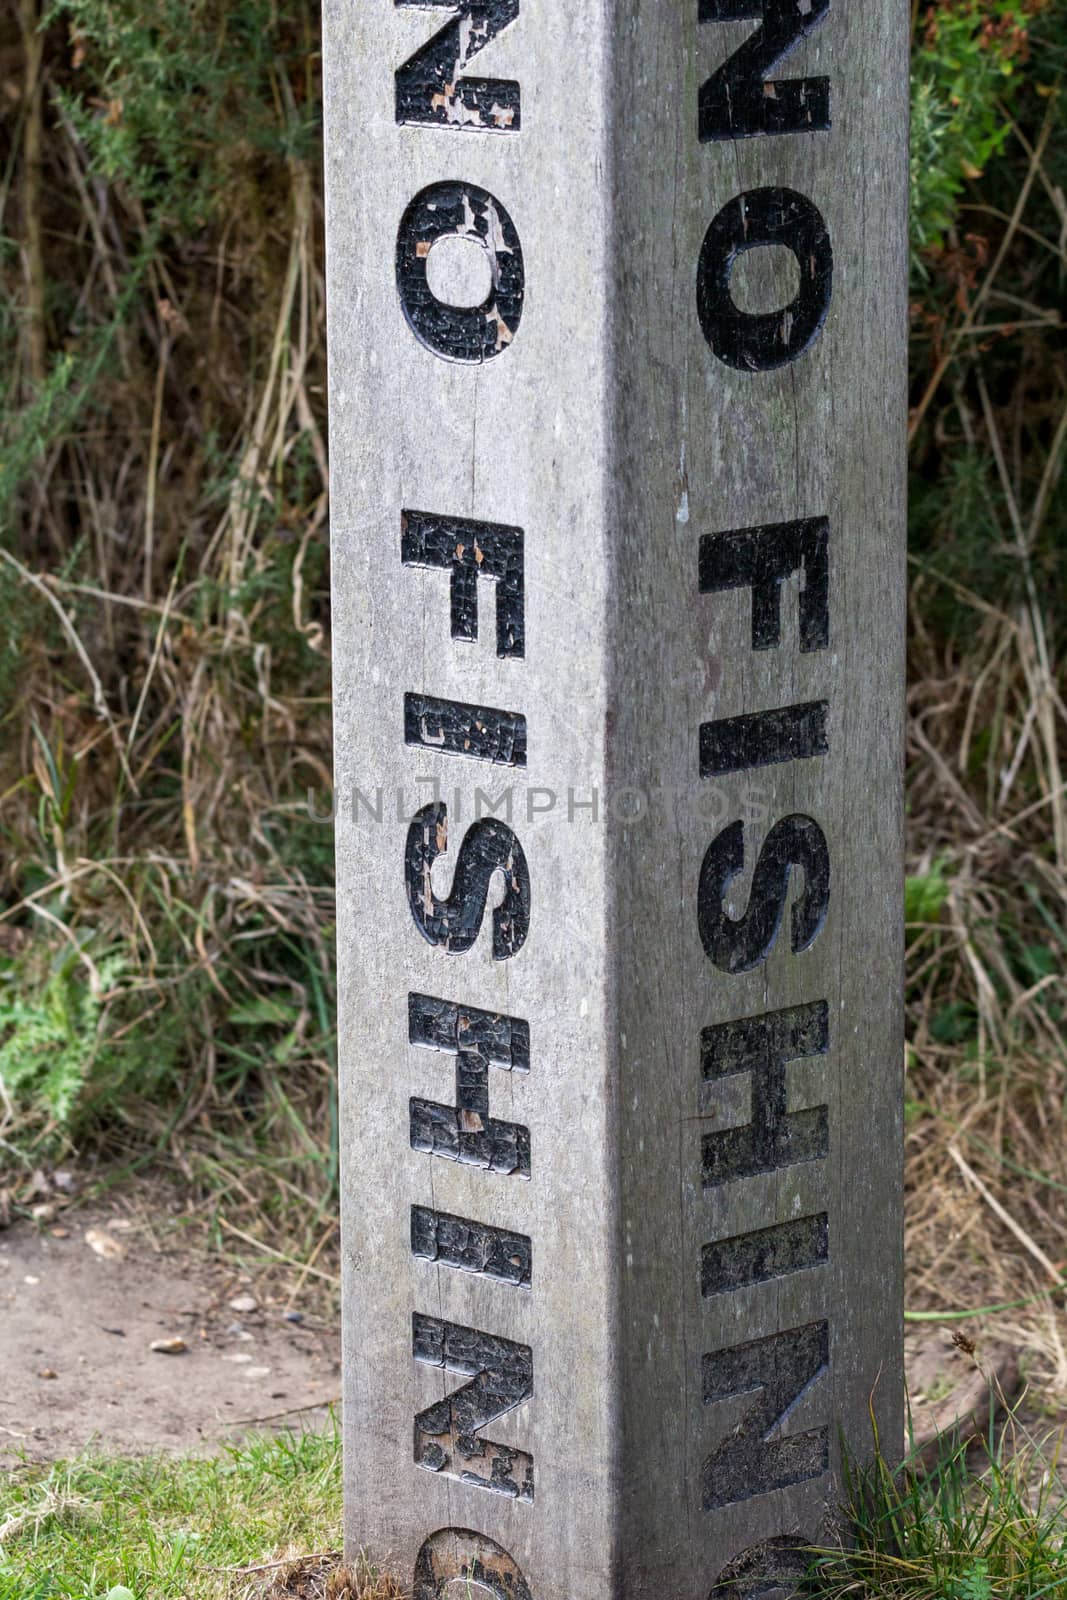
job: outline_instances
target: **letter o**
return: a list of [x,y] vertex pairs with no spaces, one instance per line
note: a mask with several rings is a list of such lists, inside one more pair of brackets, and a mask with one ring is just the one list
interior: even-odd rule
[[412,1600],[442,1600],[450,1583],[465,1583],[469,1589],[475,1586],[487,1591],[498,1600],[532,1600],[531,1592],[521,1571],[511,1555],[496,1542],[475,1531],[455,1528],[443,1528],[430,1535],[420,1548],[415,1565]]
[[806,1542],[797,1535],[782,1535],[769,1538],[743,1551],[723,1568],[708,1600],[787,1600],[796,1593],[796,1586],[810,1567],[811,1555]]
[[[524,263],[518,234],[507,209],[487,191],[469,183],[449,179],[421,190],[409,203],[400,222],[396,246],[396,278],[401,304],[409,327],[422,344],[444,359],[467,363],[484,363],[506,350],[518,331],[524,300]],[[435,297],[428,282],[427,259],[434,243],[449,235],[473,240],[488,253],[491,275],[491,289],[481,305],[462,307],[449,305]]]
[[[829,308],[832,290],[832,248],[826,224],[814,203],[794,190],[769,186],[742,193],[727,203],[708,226],[700,253],[697,277],[697,312],[704,335],[714,354],[728,366],[745,371],[769,371],[794,361],[818,338]],[[742,312],[731,297],[730,280],[737,258],[746,251],[768,245],[784,246],[794,254],[800,271],[800,286],[794,299],[782,309],[765,313]]]

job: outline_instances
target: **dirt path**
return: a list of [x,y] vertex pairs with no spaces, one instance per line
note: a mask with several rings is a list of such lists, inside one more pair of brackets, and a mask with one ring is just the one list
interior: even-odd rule
[[[91,1445],[111,1452],[192,1451],[238,1437],[242,1431],[324,1420],[324,1406],[340,1395],[339,1344],[336,1330],[268,1298],[226,1264],[192,1258],[161,1240],[151,1226],[98,1207],[69,1213],[55,1232],[20,1221],[0,1234],[0,1466],[24,1454],[36,1459],[69,1456]],[[181,1354],[153,1351],[153,1342],[179,1340],[185,1345]]]
[[[19,1458],[52,1459],[74,1455],[89,1445],[109,1452],[194,1451],[237,1439],[243,1432],[325,1422],[327,1405],[340,1399],[339,1331],[309,1307],[291,1306],[271,1275],[256,1282],[226,1261],[189,1251],[172,1217],[156,1216],[139,1204],[59,1207],[39,1224],[21,1220],[0,1233],[0,1469]],[[924,1438],[963,1416],[976,1416],[980,1431],[988,1414],[990,1371],[1011,1397],[1016,1391],[1020,1351],[1010,1343],[981,1342],[978,1371],[967,1352],[953,1343],[951,1329],[931,1327],[909,1329],[905,1358],[917,1437]],[[178,1353],[153,1350],[152,1345],[179,1341]]]

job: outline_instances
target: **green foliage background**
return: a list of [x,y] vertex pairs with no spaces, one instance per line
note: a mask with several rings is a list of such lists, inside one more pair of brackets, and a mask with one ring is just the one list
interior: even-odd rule
[[[16,1175],[72,1143],[83,1153],[165,1154],[224,1194],[253,1185],[264,1228],[328,1217],[336,1174],[331,830],[306,814],[309,789],[326,801],[330,754],[318,12],[307,0],[19,0],[0,60],[0,599],[6,626],[0,652],[0,1158]],[[1062,328],[1067,149],[1060,81],[1067,55],[1067,18],[1045,0],[916,0],[913,13],[912,873],[909,901],[913,1059],[935,1074],[1000,1071],[1041,1051],[1061,1065],[1059,983],[1018,1008],[1017,997],[1057,971],[1065,945],[1067,821],[1056,797],[1065,578],[1064,497],[1058,492],[1066,398]],[[1022,810],[1009,853],[997,829]]]

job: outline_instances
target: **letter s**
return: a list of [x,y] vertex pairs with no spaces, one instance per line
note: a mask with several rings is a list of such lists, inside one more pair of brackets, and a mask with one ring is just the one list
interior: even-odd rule
[[804,872],[804,889],[793,906],[791,948],[797,954],[810,947],[822,928],[829,902],[830,878],[829,852],[823,831],[811,817],[792,815],[778,821],[768,833],[755,866],[748,906],[743,916],[735,920],[726,913],[722,900],[730,883],[744,868],[744,824],[739,820],[722,829],[707,848],[701,868],[697,901],[697,918],[701,940],[707,956],[718,968],[734,974],[749,970],[767,958],[777,938],[788,891],[791,868],[798,865]]
[[405,877],[409,903],[416,926],[429,944],[443,947],[450,953],[464,953],[474,945],[480,931],[491,879],[496,870],[505,874],[506,890],[502,902],[493,910],[493,959],[505,960],[519,952],[528,934],[531,905],[530,878],[525,856],[514,830],[494,818],[477,821],[466,831],[459,851],[449,899],[438,900],[431,885],[431,871],[438,856],[447,850],[447,805],[436,801],[420,810],[409,825],[405,853]]

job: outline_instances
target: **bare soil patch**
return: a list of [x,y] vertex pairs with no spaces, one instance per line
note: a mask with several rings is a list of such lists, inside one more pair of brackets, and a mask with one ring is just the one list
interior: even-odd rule
[[[18,1220],[0,1236],[0,1466],[22,1457],[49,1459],[75,1454],[86,1447],[138,1454],[160,1449],[191,1452],[234,1440],[244,1432],[325,1421],[328,1405],[340,1396],[339,1333],[332,1324],[289,1304],[284,1293],[224,1262],[192,1254],[149,1220],[98,1204],[66,1212],[55,1228]],[[151,1348],[160,1343],[171,1344],[175,1354]]]

